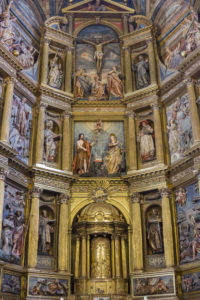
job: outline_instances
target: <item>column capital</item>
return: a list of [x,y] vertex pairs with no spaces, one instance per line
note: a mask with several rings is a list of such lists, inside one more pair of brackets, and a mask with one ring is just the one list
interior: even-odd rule
[[151,104],[152,109],[154,110],[158,109],[156,110],[159,110],[161,106],[160,105],[158,102],[154,102],[156,103]]
[[124,52],[125,51],[130,51],[130,47],[128,46],[126,46],[122,48]]
[[131,199],[131,201],[133,204],[136,203],[140,203],[141,201],[141,197],[140,193],[134,193],[130,195]]
[[39,188],[41,187],[34,186],[31,191],[31,197],[34,198],[40,198],[40,194],[42,193],[43,189]]
[[62,204],[68,204],[69,203],[70,195],[69,194],[65,194],[63,193],[59,195],[59,203]]
[[188,86],[193,86],[194,81],[193,80],[192,78],[186,78],[185,80],[184,78],[184,83]]
[[70,111],[65,111],[62,113],[63,119],[67,118],[71,118],[72,114],[72,112]]
[[0,170],[0,180],[3,180],[4,181],[8,172],[8,171],[1,167]]
[[128,118],[135,118],[136,116],[136,115],[135,111],[127,111],[126,114]]
[[167,187],[165,188],[160,189],[160,193],[162,198],[165,197],[169,198],[171,194],[171,190]]
[[50,44],[50,40],[46,37],[44,37],[43,42],[49,45]]
[[[67,45],[66,47],[66,51],[68,52],[69,51],[74,52],[75,50],[75,48],[70,45]],[[66,56],[67,54],[66,52]]]
[[19,81],[14,77],[8,77],[4,79],[5,84],[15,84]]

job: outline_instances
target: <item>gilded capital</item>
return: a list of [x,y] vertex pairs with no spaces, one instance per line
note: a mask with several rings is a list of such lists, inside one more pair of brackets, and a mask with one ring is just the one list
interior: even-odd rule
[[64,120],[66,118],[71,118],[72,113],[70,112],[72,111],[64,111],[62,115]]
[[135,118],[136,117],[136,113],[133,111],[127,111],[126,115],[127,115],[128,118]]
[[159,103],[155,102],[156,103],[151,104],[152,109],[155,110],[159,110],[160,108],[160,107]]
[[134,193],[129,197],[131,197],[131,201],[133,204],[136,203],[140,203],[141,201],[140,193]]
[[162,198],[167,197],[165,198],[169,198],[171,193],[171,190],[168,188],[163,188],[160,190],[161,196]]
[[17,83],[18,82],[16,78],[14,77],[7,77],[7,79],[6,77],[4,81],[6,85],[7,84],[13,84],[13,85]]
[[5,180],[6,174],[7,176],[7,171],[3,168],[0,168],[0,180]]
[[48,104],[44,103],[40,102],[42,103],[38,103],[37,108],[38,113],[40,110],[46,110],[46,109],[48,106]]
[[34,186],[31,191],[31,197],[34,198],[40,198],[40,195],[42,192],[44,190],[39,187]]
[[62,193],[61,195],[60,193],[59,199],[59,203],[62,204],[68,204],[69,202],[70,196],[71,195],[67,194]]

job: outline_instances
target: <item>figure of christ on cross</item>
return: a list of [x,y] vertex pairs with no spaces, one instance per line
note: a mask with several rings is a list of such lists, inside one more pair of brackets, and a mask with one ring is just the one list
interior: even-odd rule
[[83,42],[87,44],[89,44],[95,47],[96,50],[94,56],[95,61],[96,59],[97,74],[100,75],[101,75],[102,64],[103,60],[104,53],[103,52],[103,48],[105,45],[110,43],[114,41],[116,39],[107,40],[109,41],[101,42],[101,43],[97,41],[96,43],[94,42],[88,41],[90,40],[81,39],[81,42]]

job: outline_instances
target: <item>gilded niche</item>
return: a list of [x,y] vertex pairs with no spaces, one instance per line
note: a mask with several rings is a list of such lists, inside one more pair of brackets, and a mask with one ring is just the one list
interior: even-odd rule
[[107,278],[111,277],[111,272],[110,253],[110,241],[108,238],[104,237],[94,237],[92,240],[91,244],[92,252],[92,259],[91,274],[93,278]]

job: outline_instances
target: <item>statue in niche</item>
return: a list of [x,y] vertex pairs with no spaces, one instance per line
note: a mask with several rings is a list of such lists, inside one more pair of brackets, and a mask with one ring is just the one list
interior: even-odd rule
[[58,134],[54,133],[54,124],[52,120],[47,120],[46,124],[46,128],[44,132],[44,158],[46,162],[56,162],[57,150],[57,142],[60,138],[60,134]]
[[136,84],[137,89],[141,89],[146,87],[151,84],[150,83],[149,65],[148,58],[145,59],[143,55],[139,55],[138,60],[138,62],[132,65],[132,70],[135,72]]
[[177,125],[174,119],[171,119],[168,126],[167,126],[169,138],[169,142],[170,152],[172,154],[178,152],[180,152],[181,148],[180,150],[180,140],[179,136],[178,129]]
[[185,189],[181,187],[180,187],[178,191],[178,192],[175,193],[176,198],[175,200],[180,206],[181,207],[186,205],[187,199],[187,193]]
[[117,139],[116,135],[112,133],[111,135],[110,133],[110,142],[108,145],[108,150],[107,154],[105,158],[105,163],[108,174],[109,175],[111,175],[116,174],[120,172],[120,165],[121,167],[123,149],[119,147],[119,142]]
[[119,97],[119,98],[123,97],[123,85],[121,80],[117,72],[116,66],[114,66],[112,70],[108,74],[108,86],[107,86],[109,98],[113,96],[115,97]]
[[54,226],[53,224],[57,221],[54,219],[50,219],[48,213],[46,209],[43,209],[40,216],[39,223],[39,241],[38,250],[39,254],[44,255],[50,255],[51,246],[52,242],[52,235],[54,231]]
[[163,247],[162,228],[162,219],[160,215],[159,211],[157,208],[153,208],[151,211],[151,212],[147,221],[147,235],[148,243],[151,249],[153,254],[156,254],[163,253]]
[[15,35],[13,30],[13,26],[12,22],[16,20],[15,18],[11,18],[10,14],[10,10],[12,3],[13,5],[13,0],[12,2],[11,0],[6,10],[2,15],[2,19],[3,19],[0,24],[0,40],[7,49],[10,50],[10,45],[11,47],[14,41]]
[[12,254],[14,255],[21,256],[23,252],[23,248],[24,232],[24,219],[20,210],[17,210],[14,217],[14,226],[13,239],[13,243]]
[[110,43],[116,40],[114,39],[112,39],[104,42],[100,42],[100,41],[96,39],[96,43],[88,40],[82,39],[80,41],[91,45],[95,47],[95,51],[94,58],[96,61],[97,74],[99,75],[101,74],[103,58],[104,55],[103,48],[105,45]]
[[57,54],[56,53],[52,59],[50,59],[50,67],[48,77],[48,85],[54,88],[61,89],[62,84],[63,80],[63,75],[62,66],[60,62],[59,63],[59,58]]
[[90,144],[86,139],[85,141],[84,135],[82,132],[80,135],[79,133],[79,138],[76,145],[76,153],[73,164],[73,168],[74,172],[79,174],[80,175],[86,174],[89,172],[90,162],[91,151],[90,150]]
[[139,128],[140,130],[137,139],[140,144],[140,153],[142,161],[143,162],[153,160],[155,157],[155,148],[154,144],[153,135],[154,131],[148,120],[142,120],[144,121],[140,122]]

